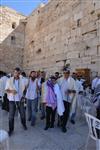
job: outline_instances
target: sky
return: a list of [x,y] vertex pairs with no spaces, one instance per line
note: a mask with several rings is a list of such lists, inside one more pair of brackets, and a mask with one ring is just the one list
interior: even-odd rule
[[43,3],[47,3],[48,0],[0,0],[0,5],[3,6],[7,6],[14,9],[20,13],[27,16],[30,14],[31,14],[32,11],[39,6],[39,4]]

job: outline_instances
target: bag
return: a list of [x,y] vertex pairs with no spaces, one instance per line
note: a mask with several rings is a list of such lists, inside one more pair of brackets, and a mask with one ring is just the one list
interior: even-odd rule
[[4,110],[8,111],[9,113],[9,101],[7,97],[7,96],[6,92],[3,97],[2,108]]
[[24,103],[23,104],[26,109],[27,103],[27,99],[24,97],[22,97],[20,103]]

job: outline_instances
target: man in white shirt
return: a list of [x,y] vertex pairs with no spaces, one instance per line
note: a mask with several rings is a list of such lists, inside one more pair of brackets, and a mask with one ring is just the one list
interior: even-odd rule
[[2,94],[0,95],[3,97],[5,92],[5,88],[8,77],[7,78],[6,73],[4,73],[3,77],[0,78],[0,89]]
[[27,77],[25,72],[23,72],[22,71],[21,76],[23,80],[24,84],[26,84],[27,87],[28,83],[28,77]]
[[2,91],[2,81],[3,73],[4,72],[0,71],[0,107],[2,104],[2,94],[3,96]]
[[7,110],[5,111],[9,111],[9,103],[7,97],[7,95],[5,91],[6,83],[8,79],[7,75],[5,74],[7,73],[3,73],[3,77],[1,77],[0,82],[0,88],[2,100],[2,109]]
[[19,68],[15,68],[14,73],[12,78],[11,76],[11,78],[7,80],[6,88],[5,89],[7,93],[7,96],[9,100],[9,133],[8,131],[9,136],[11,136],[14,130],[14,118],[16,110],[17,107],[19,112],[20,113],[21,121],[21,122],[25,130],[27,130],[26,121],[25,111],[24,104],[23,99],[22,101],[24,91],[26,87],[26,86],[23,81],[21,77],[20,76],[20,70]]
[[75,81],[76,87],[76,95],[74,96],[71,108],[70,117],[71,120],[70,120],[72,124],[75,124],[75,120],[77,108],[78,95],[83,92],[83,88],[82,84],[77,78],[77,74],[75,73],[73,73],[72,76]]
[[37,81],[39,81],[38,84],[40,96],[40,101],[39,99],[40,103],[40,107],[41,115],[40,119],[42,120],[45,119],[45,107],[44,103],[40,102],[42,101],[42,87],[45,81],[45,79],[46,73],[43,71],[41,71],[40,75],[40,79]]
[[34,126],[36,121],[37,106],[38,96],[38,80],[36,78],[36,72],[35,71],[31,71],[30,76],[30,77],[27,89],[26,96],[27,100],[28,114],[28,121],[31,121],[31,126]]
[[96,76],[92,81],[92,92],[94,93],[95,88],[100,84],[100,76]]
[[64,75],[59,82],[60,90],[61,88],[61,93],[63,98],[63,102],[64,104],[65,110],[62,117],[61,116],[62,128],[62,132],[66,133],[64,132],[68,131],[66,129],[66,125],[69,118],[71,104],[74,96],[76,92],[76,88],[75,81],[70,75],[70,70],[67,68],[65,68],[63,72]]

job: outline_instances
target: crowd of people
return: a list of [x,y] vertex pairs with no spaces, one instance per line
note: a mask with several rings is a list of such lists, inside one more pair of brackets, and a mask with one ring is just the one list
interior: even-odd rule
[[[58,124],[57,124],[61,129],[61,131],[65,133],[67,131],[66,126],[69,119],[73,125],[74,123],[75,125],[75,120],[78,107],[79,96],[83,94],[85,90],[86,86],[84,86],[85,84],[84,85],[85,80],[81,78],[80,77],[77,73],[70,73],[70,69],[66,67],[66,68],[63,69],[63,74],[61,77],[58,71],[53,75],[47,77],[46,72],[42,71],[31,71],[29,76],[27,77],[25,73],[26,72],[21,72],[20,68],[15,68],[13,74],[14,75],[7,75],[6,73],[2,72],[0,79],[0,96],[2,105],[2,109],[4,109],[9,112],[9,129],[8,133],[10,137],[11,136],[14,130],[14,121],[16,109],[19,111],[20,116],[22,125],[23,125],[24,130],[27,130],[27,127],[26,120],[28,120],[32,126],[36,125],[37,115],[37,114],[40,110],[41,115],[40,118],[41,120],[45,119],[45,126],[44,130],[48,130],[50,128],[54,128],[54,124],[57,116]],[[100,76],[96,76],[96,78],[92,81],[91,86],[91,91],[92,95],[94,95],[93,99],[93,103],[96,107],[97,113],[97,118],[100,119]]]

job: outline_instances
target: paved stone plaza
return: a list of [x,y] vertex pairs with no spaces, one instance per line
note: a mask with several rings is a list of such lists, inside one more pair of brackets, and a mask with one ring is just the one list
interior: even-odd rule
[[[41,121],[38,116],[38,118],[37,123],[35,127],[31,127],[29,122],[27,122],[28,130],[26,131],[24,131],[20,123],[20,117],[19,119],[16,115],[15,120],[15,131],[14,133],[9,139],[10,150],[85,150],[85,146],[84,148],[86,142],[88,131],[87,125],[85,121],[84,117],[79,118],[75,125],[68,123],[68,129],[67,133],[62,133],[58,127],[57,127],[55,122],[55,128],[53,129],[49,129],[48,131],[44,131],[43,129],[45,124],[44,125],[44,121]],[[1,111],[1,108],[0,111],[0,130],[1,128],[7,131],[8,129],[8,115],[5,111]],[[90,139],[88,146],[88,150],[95,150],[95,143],[94,141]]]

